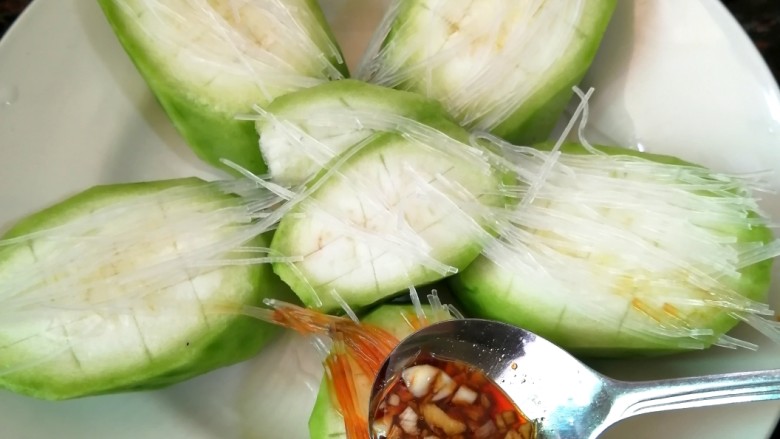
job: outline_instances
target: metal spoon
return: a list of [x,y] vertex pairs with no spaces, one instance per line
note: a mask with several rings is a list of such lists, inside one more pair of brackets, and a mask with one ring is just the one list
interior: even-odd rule
[[743,402],[780,399],[780,369],[642,382],[628,382],[611,379],[590,369],[562,349],[535,334],[507,324],[479,319],[460,319],[438,323],[416,332],[402,341],[386,360],[376,379],[372,390],[369,417],[369,431],[373,421],[373,414],[385,387],[421,352],[447,359],[463,361],[479,368],[501,388],[524,414],[537,423],[537,439],[595,439],[611,425],[630,416],[659,411]]

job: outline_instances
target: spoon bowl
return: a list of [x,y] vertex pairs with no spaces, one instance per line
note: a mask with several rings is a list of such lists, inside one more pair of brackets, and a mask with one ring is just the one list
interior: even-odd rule
[[456,319],[435,324],[418,331],[401,341],[382,366],[372,388],[369,416],[369,430],[381,395],[409,364],[422,353],[445,359],[462,361],[479,369],[509,396],[520,410],[536,423],[536,438],[580,439],[597,437],[612,424],[637,414],[674,409],[740,402],[780,399],[780,369],[679,379],[638,382],[618,381],[597,373],[554,344],[533,333],[511,325],[482,319]]

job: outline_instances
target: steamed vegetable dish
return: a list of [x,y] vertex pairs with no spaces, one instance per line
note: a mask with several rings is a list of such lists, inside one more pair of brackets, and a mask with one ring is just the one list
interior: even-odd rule
[[546,172],[545,181],[530,195],[526,191],[516,209],[501,212],[500,239],[489,244],[483,255],[453,278],[453,285],[466,310],[477,315],[514,323],[578,353],[606,355],[705,348],[714,343],[733,347],[741,342],[723,335],[741,319],[771,333],[773,324],[755,316],[773,313],[764,303],[770,282],[771,260],[778,252],[777,243],[759,215],[757,201],[746,194],[747,185],[706,169],[669,157],[601,147],[593,154],[580,145],[563,144],[561,156],[548,168],[550,155],[528,150],[516,161],[533,174]]
[[361,64],[357,76],[369,82],[417,92],[440,101],[457,120],[470,129],[489,131],[510,141],[526,144],[546,139],[572,95],[572,87],[581,80],[593,59],[616,4],[614,0],[499,1],[477,2],[462,0],[400,0],[392,3]]
[[238,2],[227,0],[97,0],[123,46],[180,133],[197,155],[210,164],[229,170],[220,161],[224,159],[230,160],[253,172],[262,173],[267,169],[257,148],[257,135],[251,121],[241,120],[238,116],[252,112],[252,106],[264,106],[277,97],[289,92],[347,76],[346,65],[315,0],[257,0]]
[[247,184],[209,183],[194,178],[146,183],[97,186],[23,220],[5,234],[0,249],[0,295],[3,305],[0,315],[0,387],[44,399],[61,399],[127,390],[149,389],[167,385],[254,356],[278,330],[272,325],[232,313],[219,312],[218,307],[259,306],[266,297],[292,300],[292,294],[274,275],[268,263],[268,234],[258,234],[253,219],[275,200],[263,192],[247,194],[243,198],[229,191],[243,192]]
[[417,132],[428,126],[458,139],[467,139],[469,134],[452,119],[439,102],[428,99],[416,93],[402,92],[350,79],[333,81],[280,96],[263,109],[256,122],[260,148],[273,180],[283,185],[294,186],[302,184],[321,171],[327,163],[353,146],[366,140],[378,132],[389,131],[399,124],[414,122],[418,124]]
[[[120,42],[184,139],[203,160],[233,174],[219,181],[186,179],[95,187],[19,221],[0,241],[0,387],[47,400],[162,387],[247,359],[261,351],[280,326],[308,335],[323,353],[325,374],[309,422],[311,438],[367,438],[371,427],[382,438],[436,437],[533,438],[534,423],[477,370],[440,358],[420,358],[385,395],[374,425],[368,426],[370,383],[399,339],[430,323],[464,315],[505,321],[537,333],[578,354],[593,356],[659,355],[717,347],[756,347],[727,334],[741,321],[780,343],[780,328],[768,303],[771,266],[780,249],[755,193],[762,186],[752,178],[729,175],[675,158],[591,143],[572,132],[590,97],[574,88],[590,65],[615,7],[616,1],[487,0],[483,2],[408,0],[393,1],[352,80],[317,2],[308,0],[98,0]],[[453,300],[443,304],[435,292],[420,299],[417,288],[452,287]],[[569,122],[560,133],[551,134],[558,121]],[[573,116],[562,113],[573,96]]]
[[[361,308],[413,286],[433,282],[464,268],[480,253],[487,218],[479,215],[480,206],[500,208],[504,200],[498,194],[503,181],[503,174],[492,169],[484,150],[466,145],[469,133],[449,120],[439,108],[431,103],[420,105],[420,98],[406,93],[344,83],[337,90],[346,93],[331,95],[331,85],[295,93],[296,112],[287,107],[287,113],[306,115],[313,112],[312,107],[326,107],[330,121],[305,117],[308,136],[327,145],[329,137],[317,135],[332,128],[320,124],[344,121],[355,125],[337,125],[345,136],[353,136],[357,142],[325,164],[318,174],[305,181],[300,190],[306,194],[279,223],[271,247],[281,255],[300,258],[298,262],[274,264],[274,270],[307,305],[328,311],[336,310],[340,305],[330,292],[335,291],[352,307]],[[295,121],[269,113],[275,124],[273,141],[264,139],[262,147],[288,148],[293,157],[307,148],[306,139],[300,142]],[[299,99],[310,94],[327,94],[328,99]],[[418,121],[403,114],[421,115]],[[351,101],[351,92],[362,97]],[[454,232],[460,239],[450,239]],[[359,101],[375,102],[372,106]]]

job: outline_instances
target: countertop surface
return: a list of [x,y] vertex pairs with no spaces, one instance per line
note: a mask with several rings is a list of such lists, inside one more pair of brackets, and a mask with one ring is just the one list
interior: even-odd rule
[[[732,13],[744,28],[766,60],[776,79],[780,81],[780,1],[776,0],[722,0],[724,4]],[[32,0],[0,0],[0,38],[13,22]],[[773,437],[780,437],[780,427]]]

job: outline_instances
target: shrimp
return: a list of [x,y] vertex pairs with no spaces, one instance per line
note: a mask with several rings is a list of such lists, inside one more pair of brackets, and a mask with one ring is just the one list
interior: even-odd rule
[[[327,345],[321,339],[326,338],[330,340],[330,346],[324,361],[325,379],[333,398],[332,402],[344,419],[346,434],[348,439],[369,439],[369,428],[368,413],[370,394],[373,379],[378,373],[384,361],[400,341],[398,337],[385,329],[347,317],[333,316],[285,302],[270,299],[264,303],[272,309],[247,308],[244,313],[295,331],[304,335],[314,336],[318,346],[323,348]],[[402,317],[412,330],[421,329],[436,320],[437,312],[431,320],[425,314],[417,301],[413,300],[415,307],[415,313],[405,313]],[[446,310],[448,315],[459,313],[441,305],[435,292],[428,297],[437,310]],[[347,315],[354,315],[350,310]]]

